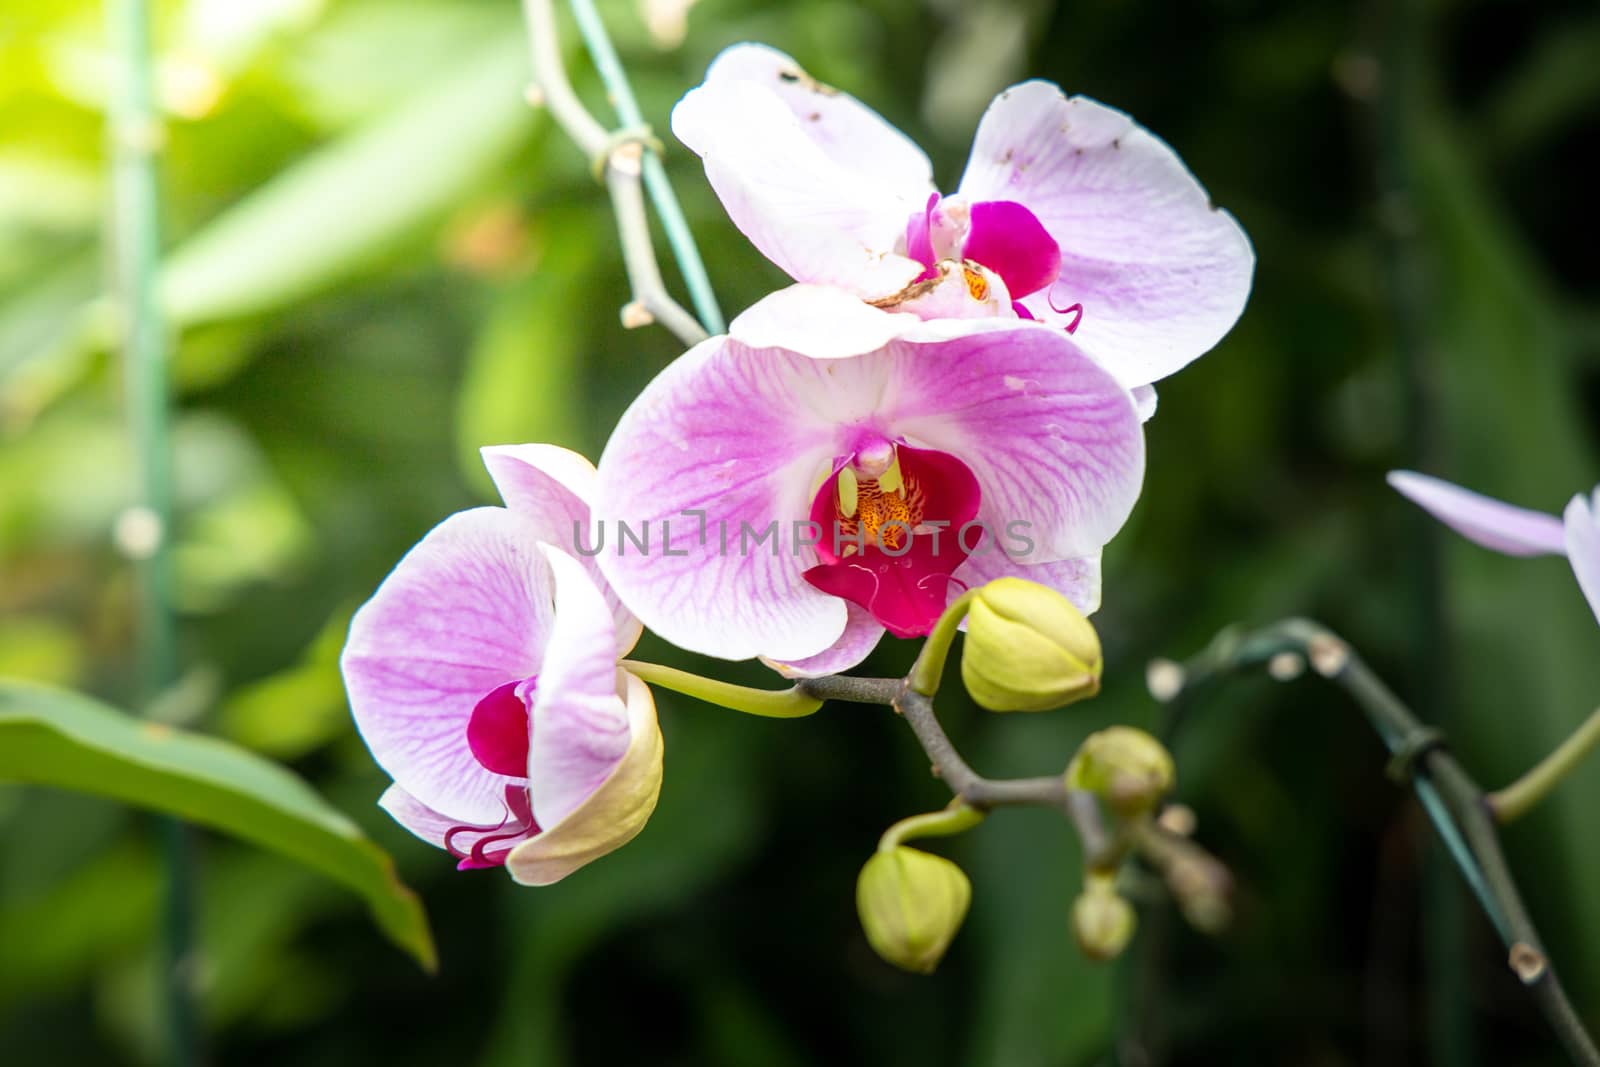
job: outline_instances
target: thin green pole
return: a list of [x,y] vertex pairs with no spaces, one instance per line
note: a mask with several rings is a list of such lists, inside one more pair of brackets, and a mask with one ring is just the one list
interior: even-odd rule
[[[725,323],[695,242],[661,161],[656,152],[646,152],[642,162],[643,182],[658,216],[702,326],[712,335],[725,333]],[[622,65],[598,12],[590,0],[570,0],[577,26],[620,120],[624,127],[638,128],[646,125]]]
[[[159,299],[161,247],[157,161],[164,133],[155,105],[150,14],[148,0],[106,0],[107,33],[117,69],[108,100],[108,130],[112,193],[111,230],[115,292],[122,341],[128,425],[137,467],[137,500],[118,523],[118,541],[123,551],[135,560],[138,580],[138,649],[142,703],[148,707],[176,682],[178,672],[171,544],[173,513],[173,466],[170,427],[167,334]],[[182,1067],[198,1062],[197,1031],[192,983],[193,884],[188,836],[181,822],[163,818],[160,828],[167,874],[162,992],[167,1022],[170,1063]]]

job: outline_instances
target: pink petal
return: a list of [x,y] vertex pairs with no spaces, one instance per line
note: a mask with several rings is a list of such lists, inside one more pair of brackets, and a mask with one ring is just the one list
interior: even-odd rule
[[1056,241],[1027,207],[1012,201],[981,201],[970,205],[970,226],[963,250],[965,258],[989,268],[1003,279],[1012,298],[1019,300],[1056,282],[1063,257]]
[[729,328],[729,336],[749,348],[782,348],[820,359],[843,358],[877,350],[915,324],[915,316],[880,309],[841,289],[830,286],[796,284],[768,295],[735,318]]
[[504,816],[503,790],[512,779],[485,769],[472,755],[466,729],[479,702],[498,687],[538,674],[551,623],[551,582],[548,565],[538,553],[535,526],[502,508],[480,508],[454,514],[438,525],[403,558],[353,620],[341,662],[354,720],[375,759],[403,790],[429,808],[465,823],[492,825]]
[[1129,386],[1147,384],[1175,371],[1213,347],[1238,319],[1249,293],[1255,258],[1244,234],[1230,215],[1213,207],[1205,191],[1171,148],[1120,112],[1081,97],[1066,99],[1054,85],[1032,80],[997,96],[981,121],[959,193],[972,201],[1001,200],[1024,204],[1055,240],[1063,256],[1058,283],[1023,300],[1037,319],[1067,327],[1082,304],[1082,320],[1075,337]]
[[793,662],[784,662],[768,659],[766,664],[787,678],[808,678],[840,673],[858,665],[872,652],[884,634],[884,629],[864,608],[852,603],[847,605],[848,616],[844,632],[832,646],[815,656]]
[[923,265],[896,252],[908,215],[922,205],[931,189],[926,157],[890,126],[845,94],[819,92],[787,57],[760,46],[744,45],[728,50],[712,67],[704,84],[684,97],[672,112],[673,132],[704,160],[707,178],[736,226],[765,256],[798,281],[838,285],[865,299],[898,291],[923,271]]
[[492,691],[475,706],[468,723],[466,733],[468,746],[479,763],[494,773],[521,778],[527,774],[530,728],[528,706],[519,691],[526,683],[508,682]]
[[1561,520],[1554,516],[1506,504],[1433,477],[1406,471],[1392,471],[1387,480],[1392,487],[1466,538],[1489,548],[1512,556],[1566,555],[1566,539]]
[[1565,545],[1570,562],[1583,592],[1598,620],[1600,620],[1600,488],[1587,500],[1582,494],[1575,496],[1565,511]]
[[580,562],[555,547],[543,547],[555,579],[555,622],[532,701],[532,741],[528,761],[528,787],[535,819],[546,828],[556,827],[609,777],[628,748],[630,737],[628,711],[619,692],[614,626],[609,606]]
[[[649,384],[621,418],[600,461],[600,489],[595,509],[608,539],[598,559],[609,581],[654,632],[685,649],[734,660],[764,655],[800,660],[830,647],[843,632],[844,604],[805,583],[793,523],[807,517],[814,482],[843,450],[839,420],[871,417],[877,386],[862,358],[817,360],[779,349],[751,349],[728,339],[714,337],[678,359]],[[620,521],[651,539],[649,554],[618,540]],[[756,542],[774,522],[772,540]]]
[[539,835],[540,827],[532,820],[525,789],[520,786],[509,786],[502,798],[503,815],[496,824],[480,826],[464,824],[429,808],[396,785],[391,785],[379,800],[379,805],[404,827],[420,839],[439,848],[447,850],[459,860],[458,868],[464,870],[501,866],[515,845]]
[[[481,449],[482,459],[508,508],[538,526],[540,540],[577,552],[579,541],[589,545],[590,507],[597,476],[594,466],[581,454],[550,444],[492,445]],[[611,604],[617,628],[619,658],[626,655],[637,642],[642,627],[606,584],[597,565],[586,559],[592,577]]]
[[1096,554],[1124,524],[1140,492],[1144,465],[1144,438],[1131,395],[1062,332],[1036,323],[926,323],[926,334],[909,334],[891,346],[893,369],[880,416],[910,443],[957,456],[976,476],[984,498],[979,517],[1013,556],[1024,562],[1043,563]]
[[833,550],[837,539],[845,549],[844,520],[838,515],[836,478],[826,482],[814,500],[810,516],[825,532],[816,552],[823,562],[804,571],[807,582],[867,610],[880,625],[899,638],[928,634],[953,596],[950,575],[968,556],[960,531],[978,514],[981,492],[967,465],[946,454],[902,446],[897,451],[907,486],[914,485],[925,503],[920,522],[931,528],[920,535],[901,526],[899,544],[889,544],[894,535],[857,528],[854,553],[844,558]]
[[1020,563],[1011,559],[994,542],[984,542],[955,573],[955,578],[968,587],[977,587],[1001,577],[1018,577],[1044,585],[1061,593],[1086,615],[1097,611],[1101,602],[1101,560],[1099,555],[1039,564]]

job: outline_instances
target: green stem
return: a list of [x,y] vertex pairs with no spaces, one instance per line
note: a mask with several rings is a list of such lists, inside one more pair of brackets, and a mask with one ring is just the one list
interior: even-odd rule
[[[137,465],[137,502],[121,523],[122,547],[136,560],[138,577],[138,636],[142,702],[147,708],[177,681],[178,666],[171,544],[174,513],[173,461],[170,428],[167,336],[159,298],[161,248],[157,158],[163,134],[155,104],[149,5],[147,0],[107,0],[107,38],[120,63],[107,108],[113,199],[111,220],[116,293],[122,337],[128,417]],[[161,829],[167,874],[164,989],[171,1062],[182,1067],[198,1060],[196,1015],[192,988],[193,894],[189,839],[181,823],[164,819]]]
[[809,695],[799,686],[777,691],[757,689],[720,681],[663,665],[625,659],[619,666],[645,681],[717,705],[745,713],[768,718],[797,718],[811,715],[822,706],[823,700]]
[[908,684],[912,691],[929,698],[936,694],[940,685],[949,650],[961,623],[967,615],[969,606],[977,592],[969,589],[948,607],[928,636],[908,676]]
[[883,852],[891,851],[906,841],[925,837],[950,836],[963,832],[981,823],[985,817],[985,813],[966,804],[961,798],[957,796],[944,810],[907,817],[890,826],[880,838],[878,851]]
[[[655,152],[647,152],[643,160],[643,180],[702,325],[709,334],[716,335],[725,332],[725,323],[695,242],[660,158]],[[577,26],[624,127],[644,126],[644,120],[621,63],[602,21],[591,0],[570,0]]]
[[1515,821],[1534,807],[1578,766],[1593,749],[1600,745],[1600,709],[1596,709],[1586,721],[1543,760],[1513,783],[1488,795],[1485,801],[1498,823],[1505,824]]
[[1412,785],[1509,952],[1510,966],[1531,992],[1572,1061],[1585,1067],[1600,1067],[1600,1053],[1569,1000],[1544,949],[1502,851],[1488,797],[1444,745],[1439,733],[1426,727],[1341,638],[1316,623],[1294,618],[1210,649],[1185,666],[1182,694],[1241,667],[1265,663],[1282,651],[1304,655],[1318,674],[1344,688],[1363,710],[1393,756],[1394,766]]

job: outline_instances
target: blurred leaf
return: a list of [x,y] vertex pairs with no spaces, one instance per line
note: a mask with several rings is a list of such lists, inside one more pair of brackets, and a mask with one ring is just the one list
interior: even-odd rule
[[416,896],[396,879],[391,859],[361,834],[358,828],[288,770],[220,740],[142,723],[84,696],[18,682],[2,682],[0,692],[0,778],[90,792],[173,815],[218,829],[280,852],[318,870],[365,896],[380,928],[428,970],[435,966],[434,950],[425,915]]
[[513,23],[506,25],[441,82],[429,86],[390,113],[305,158],[229,209],[174,252],[164,270],[163,294],[170,316],[181,325],[262,312],[304,298],[364,266],[422,223],[447,211],[490,172],[526,134],[533,116],[522,96],[527,79],[525,44]]
[[596,258],[597,243],[584,235],[594,231],[596,211],[558,209],[547,214],[540,238],[547,249],[533,275],[498,298],[469,355],[458,399],[458,422],[463,466],[484,489],[489,483],[477,453],[483,445],[539,441],[581,450],[586,439],[585,410],[573,400],[581,391],[581,355],[588,336],[587,316],[572,313],[582,305]]
[[351,614],[347,609],[335,614],[313,641],[302,662],[237,691],[225,702],[217,721],[218,732],[255,751],[279,759],[296,759],[352,730],[339,662]]

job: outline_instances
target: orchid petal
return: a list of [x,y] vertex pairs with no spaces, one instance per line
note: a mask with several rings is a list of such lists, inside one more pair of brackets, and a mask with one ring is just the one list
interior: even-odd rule
[[1600,621],[1600,488],[1587,499],[1581,494],[1574,497],[1565,510],[1565,544],[1568,556],[1580,586],[1591,608]]
[[[591,461],[574,451],[548,444],[486,446],[480,450],[483,461],[508,509],[537,524],[537,540],[576,551],[580,538],[586,537],[590,522],[590,503],[595,491],[597,473]],[[642,626],[605,582],[598,566],[588,560],[591,575],[610,604],[616,622],[618,659],[630,653],[642,631]]]
[[754,84],[776,94],[828,158],[843,167],[907,193],[917,193],[923,199],[932,189],[932,166],[926,154],[911,139],[853,96],[817,82],[786,54],[760,43],[741,43],[725,49],[709,66],[704,84],[738,94]]
[[[804,659],[830,647],[840,636],[847,616],[843,603],[812,588],[801,576],[791,520],[805,520],[816,480],[841,449],[836,418],[870,417],[878,384],[864,380],[864,359],[815,360],[781,349],[751,349],[724,338],[713,338],[695,347],[663,371],[623,414],[602,456],[595,516],[612,541],[597,556],[603,571],[627,603],[664,639],[692,651],[735,660],[767,655],[786,660]],[[650,552],[621,541],[620,522],[650,538]],[[757,542],[772,523],[773,539]]]
[[811,678],[840,673],[858,665],[873,651],[885,633],[884,627],[874,620],[870,612],[855,604],[847,604],[847,619],[844,632],[834,644],[817,655],[796,661],[786,662],[769,659],[763,660],[781,675],[788,678]]
[[[501,820],[480,826],[465,825],[426,806],[397,785],[391,785],[379,799],[379,806],[416,837],[438,848],[448,850],[461,859],[460,868],[467,869],[498,866],[516,845],[541,833],[537,824],[519,819],[519,814],[503,803]],[[507,800],[516,799],[516,792],[507,792]],[[483,858],[474,861],[474,852]],[[521,786],[513,786],[512,790],[521,791]]]
[[736,317],[729,327],[728,336],[751,348],[787,348],[819,359],[846,358],[879,349],[914,323],[914,316],[881,309],[841,289],[830,286],[797,284],[770,294]]
[[709,72],[705,83],[685,96],[672,111],[673,131],[704,160],[707,178],[736,226],[763,254],[797,281],[838,285],[865,299],[897,291],[923,272],[921,263],[892,251],[903,237],[907,217],[921,206],[931,189],[923,156],[921,172],[907,163],[907,151],[921,153],[849,96],[820,94],[788,58],[757,45],[731,49]]
[[1010,293],[1018,299],[1050,286],[1058,279],[1062,256],[1057,242],[1028,208],[1016,201],[979,201],[970,206],[970,228],[963,247],[964,258],[983,264],[1003,278]]
[[1404,471],[1392,471],[1386,478],[1392,487],[1466,538],[1491,549],[1511,556],[1564,555],[1567,550],[1567,538],[1560,519],[1554,516],[1504,503],[1430,476]]
[[532,704],[532,739],[527,762],[528,787],[534,816],[541,826],[554,827],[585,801],[610,776],[629,747],[628,714],[618,690],[614,625],[608,604],[583,566],[561,550],[544,544],[543,550],[555,579],[556,624],[550,636]]
[[1086,615],[1096,612],[1101,604],[1101,554],[1047,563],[1030,564],[1014,561],[998,546],[986,543],[973,552],[955,574],[955,578],[970,587],[977,587],[1001,577],[1016,577],[1041,584],[1062,594]]
[[1158,406],[1158,397],[1155,388],[1149,384],[1137,386],[1131,390],[1141,422],[1148,422],[1156,413]]
[[1054,84],[1031,80],[997,96],[981,120],[959,193],[972,201],[1007,200],[1025,205],[1057,242],[1063,255],[1057,284],[1022,301],[1039,320],[1065,326],[1075,316],[1064,309],[1083,304],[1082,322],[1075,336],[1128,386],[1150,383],[1176,371],[1214,346],[1239,318],[1250,290],[1255,256],[1233,216],[1213,207],[1202,187],[1171,148],[1120,112],[1082,97],[1066,98]]
[[653,699],[646,685],[634,675],[622,673],[629,745],[609,777],[563,820],[515,847],[504,861],[514,881],[527,885],[552,884],[585,864],[627,843],[641,831],[657,803],[662,779],[663,745]]
[[955,323],[927,323],[922,337],[948,336],[933,346],[912,333],[889,348],[894,357],[879,416],[918,447],[937,449],[957,457],[976,474],[983,496],[979,517],[1022,562],[1043,563],[1095,554],[1121,529],[1139,495],[1144,470],[1144,439],[1131,395],[1062,332],[1042,325],[1012,322],[1006,330],[980,324],[961,335],[949,336]]
[[427,807],[467,823],[492,825],[504,815],[503,791],[510,778],[489,772],[474,759],[465,732],[477,703],[501,685],[538,675],[552,618],[550,569],[536,549],[536,526],[505,509],[485,507],[457,513],[436,526],[399,563],[353,619],[341,663],[355,723],[376,760],[397,784]]

